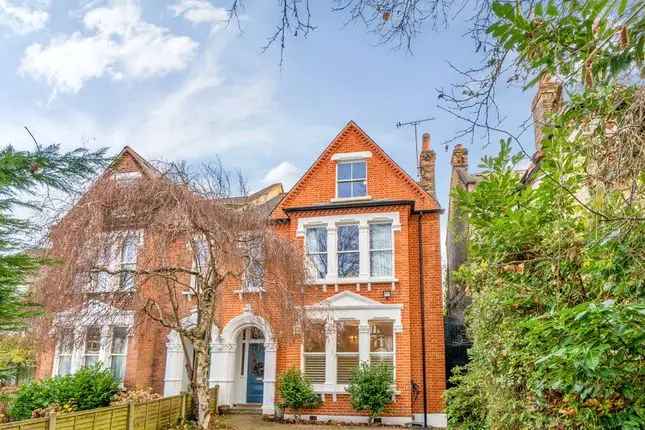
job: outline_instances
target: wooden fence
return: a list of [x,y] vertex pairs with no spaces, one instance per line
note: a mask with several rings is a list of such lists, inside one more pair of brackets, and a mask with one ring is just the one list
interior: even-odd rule
[[[131,402],[127,404],[63,414],[52,414],[48,417],[12,422],[0,425],[0,430],[164,430],[183,419],[192,416],[192,398],[190,394],[183,394],[169,397],[138,404]],[[210,390],[211,404],[211,410],[216,414],[217,408],[217,387]]]

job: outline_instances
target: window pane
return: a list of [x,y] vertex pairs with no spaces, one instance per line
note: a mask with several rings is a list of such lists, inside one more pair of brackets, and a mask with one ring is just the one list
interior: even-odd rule
[[370,321],[370,352],[394,352],[393,322],[392,321]]
[[62,355],[64,356],[59,356],[59,360],[58,364],[57,375],[67,375],[71,373],[71,355]]
[[308,228],[306,231],[306,235],[307,253],[322,253],[327,252],[327,232],[326,228],[322,227],[317,227],[315,228]]
[[264,335],[262,331],[256,327],[251,327],[249,331],[250,332],[249,337],[251,339],[255,340],[259,340],[264,339]]
[[325,327],[324,323],[320,322],[311,322],[310,325],[307,329],[304,338],[304,352],[313,352],[324,353],[326,344],[326,334]]
[[127,328],[123,327],[113,327],[112,341],[111,352],[113,354],[126,354],[127,334]]
[[316,354],[312,355],[304,355],[304,369],[305,376],[309,379],[311,383],[319,383],[317,384],[325,383],[325,367],[326,363],[324,354]]
[[355,182],[352,182],[352,197],[357,197],[366,196],[367,192],[366,188],[365,181],[359,181]]
[[97,364],[98,362],[98,355],[86,355],[84,359],[84,366],[87,367],[93,366]]
[[337,166],[337,179],[340,180],[347,180],[351,179],[351,171],[352,167],[351,163],[339,163]]
[[363,162],[360,162],[352,163],[352,178],[355,179],[365,179],[366,177],[366,164],[363,160]]
[[346,356],[337,356],[337,384],[346,384],[350,383],[352,374],[354,370],[358,367],[359,363],[359,357],[357,353],[356,355]]
[[391,224],[370,224],[370,249],[391,249],[392,245]]
[[113,355],[111,359],[111,372],[117,380],[123,380],[125,356],[121,355]]
[[390,372],[391,377],[394,383],[394,358],[392,354],[370,354],[370,363],[372,366],[385,365]]
[[343,198],[348,197],[352,197],[352,183],[350,182],[342,182],[338,183],[338,197]]
[[359,229],[358,225],[344,225],[338,227],[338,251],[358,251],[359,247]]
[[337,323],[337,352],[344,353],[354,352],[358,354],[359,342],[358,321],[342,321]]
[[90,353],[98,353],[100,350],[100,328],[95,326],[91,326],[93,327],[88,327],[86,334],[86,339],[85,352],[86,354]]
[[349,253],[344,253],[338,254],[338,276],[342,278],[351,277],[359,277],[359,271],[360,259],[359,252],[351,252]]
[[136,263],[137,258],[138,244],[139,240],[137,232],[128,232],[123,240],[123,244],[121,260],[121,264],[132,264]]
[[376,277],[385,277],[392,276],[392,251],[372,251],[370,254],[370,270],[371,276]]
[[327,254],[317,254],[309,256],[309,260],[312,268],[313,276],[317,279],[324,279],[327,274]]
[[59,354],[71,354],[73,350],[74,339],[72,330],[67,330],[67,329],[62,332],[59,345]]

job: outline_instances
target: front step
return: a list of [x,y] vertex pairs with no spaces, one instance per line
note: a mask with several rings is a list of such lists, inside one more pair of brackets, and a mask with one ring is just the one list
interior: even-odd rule
[[253,403],[254,404],[235,404],[232,408],[228,408],[225,413],[229,414],[244,415],[261,415],[262,413],[261,404],[257,404]]

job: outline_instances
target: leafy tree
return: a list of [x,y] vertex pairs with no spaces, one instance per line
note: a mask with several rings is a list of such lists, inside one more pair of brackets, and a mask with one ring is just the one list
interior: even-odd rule
[[37,145],[34,151],[19,151],[10,146],[0,150],[0,332],[23,327],[25,319],[33,314],[34,308],[26,299],[24,287],[28,284],[28,280],[43,263],[37,256],[25,252],[25,238],[34,235],[39,230],[39,226],[16,215],[15,211],[21,208],[36,210],[41,209],[42,201],[37,203],[28,201],[44,188],[69,193],[78,189],[82,182],[92,176],[98,167],[105,165],[104,150],[93,152],[83,149],[62,153],[58,145],[43,147]]
[[461,192],[457,196],[470,222],[469,261],[456,273],[474,297],[466,319],[471,340],[470,363],[452,379],[458,385],[447,392],[450,428],[464,429],[485,428],[642,428],[645,422],[645,392],[642,369],[645,347],[645,291],[643,287],[643,257],[645,253],[645,175],[645,89],[636,77],[643,71],[645,6],[642,2],[592,0],[584,2],[537,2],[529,8],[498,2],[493,7],[497,20],[488,31],[512,56],[516,70],[522,71],[527,86],[548,76],[560,80],[569,98],[559,111],[546,118],[538,151],[528,175],[521,178],[515,169],[521,155],[512,155],[511,144],[522,145],[517,137],[509,133],[498,156],[482,159],[485,178],[472,193]]
[[290,368],[280,376],[278,387],[280,396],[282,400],[280,407],[293,409],[296,420],[298,421],[303,409],[308,409],[317,408],[322,402],[320,396],[314,392],[311,382],[301,373],[299,369],[294,368]]
[[392,371],[385,363],[373,365],[362,363],[359,367],[354,370],[347,390],[350,395],[351,404],[354,409],[358,411],[368,411],[370,424],[380,415],[382,414],[388,404],[392,403],[394,394],[392,387]]

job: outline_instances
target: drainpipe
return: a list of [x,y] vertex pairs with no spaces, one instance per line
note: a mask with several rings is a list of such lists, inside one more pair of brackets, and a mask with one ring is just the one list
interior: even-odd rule
[[423,212],[420,211],[418,220],[419,244],[419,274],[420,288],[419,292],[420,302],[421,324],[422,348],[422,373],[423,395],[423,428],[428,429],[427,420],[428,409],[427,396],[427,379],[426,348],[426,338],[425,315],[424,288],[424,265],[423,246],[422,241],[423,237],[422,230],[422,221]]

